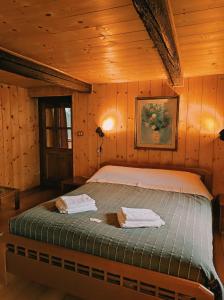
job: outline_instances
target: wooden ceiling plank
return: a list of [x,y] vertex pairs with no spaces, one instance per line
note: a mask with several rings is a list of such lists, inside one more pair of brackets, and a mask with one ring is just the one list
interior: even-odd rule
[[[224,37],[224,32],[217,32],[215,33],[201,34],[188,36],[184,37],[179,37],[179,41],[180,49],[185,45],[190,45],[190,43],[193,47],[196,44],[200,44],[200,45],[208,43],[206,44],[208,44],[211,42],[217,42],[221,45],[223,45]],[[208,48],[209,50],[209,45]]]
[[0,69],[14,73],[19,74],[26,77],[45,81],[50,83],[72,89],[81,92],[85,92],[90,93],[92,90],[92,86],[89,84],[80,80],[74,78],[64,73],[57,70],[21,56],[2,48],[0,48]]
[[[68,30],[62,30],[63,27],[61,27],[61,31],[53,34],[46,31],[40,30],[33,30],[33,28],[27,27],[22,31],[22,35],[15,34],[14,40],[14,44],[25,41],[23,39],[29,40],[29,45],[35,44],[38,40],[40,47],[42,43],[42,45],[47,46],[49,42],[55,42],[55,40],[62,42],[67,42],[71,41],[71,37],[74,40],[86,40],[87,43],[90,38],[98,38],[104,36],[112,36],[110,35],[129,33],[134,31],[136,32],[145,30],[145,29],[142,23],[138,18],[134,20],[127,21],[116,23],[110,24],[106,24],[99,26],[95,26],[86,28],[82,28],[74,31]],[[2,40],[3,43],[10,42],[10,38],[5,35],[0,37],[0,41]],[[0,31],[5,29],[0,25]]]
[[157,48],[172,85],[177,86],[183,85],[183,78],[180,64],[180,60],[176,40],[176,34],[174,29],[174,25],[170,5],[168,0],[153,0],[149,1],[145,0],[133,0],[134,5],[139,15],[143,22],[150,37],[154,43]]
[[[34,1],[29,0],[24,3],[24,1],[6,1],[3,6],[2,4],[1,11],[2,14],[7,14],[10,18],[10,20],[22,19],[22,15],[29,15],[30,18],[40,19],[44,17],[47,19],[55,16],[58,17],[67,17],[73,15],[79,15],[93,12],[94,11],[101,11],[123,6],[130,5],[130,0],[92,0],[78,1],[64,0],[60,3],[59,1],[56,6],[55,0],[44,1],[44,6],[42,1],[32,0]],[[50,16],[45,14],[51,14]]]
[[[7,23],[0,23],[1,29],[9,24],[8,29],[14,28],[13,24],[17,25],[14,33],[22,32],[28,30],[39,31],[48,32],[51,34],[55,34],[62,31],[73,31],[85,28],[92,27],[96,27],[101,26],[107,24],[111,24],[133,20],[137,19],[137,15],[134,8],[131,4],[127,5],[104,10],[100,11],[93,11],[85,14],[77,15],[73,15],[62,17],[57,17],[57,15],[53,15],[50,17],[45,17],[45,14],[39,18],[30,18],[28,15],[25,19],[23,14],[19,20],[13,19],[11,21],[7,20],[5,22]],[[30,28],[28,29],[27,28],[28,23]]]
[[202,24],[197,24],[185,26],[181,26],[176,28],[177,33],[178,37],[182,37],[194,35],[203,34],[214,33],[224,31],[224,20],[221,21],[204,23]]
[[184,14],[190,12],[204,10],[220,7],[224,6],[224,0],[199,0],[195,1],[185,0],[171,0],[172,5],[173,9],[174,15],[180,14]]
[[223,7],[213,8],[205,10],[196,11],[185,13],[186,14],[175,15],[175,23],[176,27],[183,26],[187,26],[200,24],[202,25],[205,23],[221,21],[223,21],[224,11],[224,5]]

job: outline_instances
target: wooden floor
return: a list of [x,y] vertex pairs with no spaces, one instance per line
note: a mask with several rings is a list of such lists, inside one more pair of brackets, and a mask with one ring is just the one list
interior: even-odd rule
[[[70,295],[66,295],[66,294],[60,291],[32,282],[10,275],[9,278],[9,283],[7,287],[0,286],[0,299],[9,300],[81,300],[80,298],[76,298]],[[58,196],[60,192],[56,190],[52,189],[44,189],[46,190],[37,189],[32,191],[22,194],[21,199],[21,209],[16,211],[14,209],[12,202],[8,203],[2,203],[2,206],[0,208],[0,232],[4,232],[7,228],[8,224],[8,219],[13,216],[42,202],[49,200]],[[216,268],[221,280],[224,284],[224,234],[223,236],[215,232],[214,239],[214,260]]]

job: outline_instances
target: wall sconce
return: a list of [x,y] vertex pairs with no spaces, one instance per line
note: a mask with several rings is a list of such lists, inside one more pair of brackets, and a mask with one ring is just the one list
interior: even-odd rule
[[224,141],[224,129],[223,129],[219,132],[219,136],[220,140]]
[[104,120],[102,124],[102,127],[104,131],[111,131],[114,127],[114,119],[112,118],[108,118]]
[[96,133],[100,136],[99,137],[103,138],[104,136],[104,134],[101,128],[102,127],[97,127],[96,129]]
[[96,132],[101,139],[102,139],[101,142],[100,146],[98,146],[97,151],[98,154],[101,161],[101,154],[102,150],[103,140],[104,134],[101,128],[102,127],[97,127],[96,130]]

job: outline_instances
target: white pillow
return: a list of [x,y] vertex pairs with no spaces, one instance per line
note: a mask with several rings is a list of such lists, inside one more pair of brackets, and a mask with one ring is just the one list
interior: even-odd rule
[[193,173],[182,171],[169,170],[159,169],[137,168],[126,167],[118,166],[105,166],[98,170],[87,182],[95,182],[110,183],[123,184],[145,188],[161,190],[178,192],[203,196],[210,200],[214,199],[205,186],[202,182],[199,175]]

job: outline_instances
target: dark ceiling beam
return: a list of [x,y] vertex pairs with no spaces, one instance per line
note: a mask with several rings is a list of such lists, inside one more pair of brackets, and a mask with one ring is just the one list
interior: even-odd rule
[[29,78],[41,80],[47,82],[51,84],[56,85],[74,90],[80,92],[87,93],[91,93],[92,89],[92,85],[90,84],[74,78],[58,70],[38,62],[15,53],[0,47],[0,69],[13,73],[15,73]]
[[135,8],[144,24],[147,31],[154,44],[157,49],[162,60],[165,68],[172,85],[177,86],[183,85],[183,78],[181,69],[180,60],[176,39],[176,35],[172,12],[170,5],[169,0],[132,0]]

